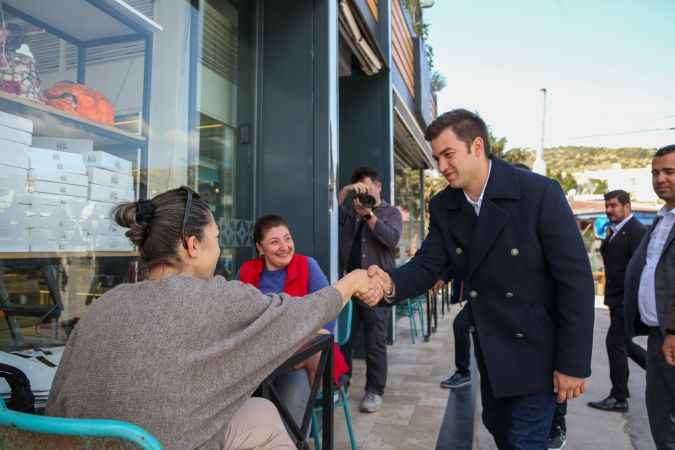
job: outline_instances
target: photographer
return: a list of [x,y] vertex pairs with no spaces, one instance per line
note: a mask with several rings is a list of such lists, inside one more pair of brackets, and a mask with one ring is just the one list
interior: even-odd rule
[[[402,233],[402,218],[399,209],[380,199],[382,184],[375,169],[362,167],[355,170],[351,177],[350,184],[342,188],[338,196],[340,207],[340,266],[343,273],[359,268],[367,268],[373,264],[386,269],[393,269],[395,265],[395,250]],[[387,376],[386,336],[390,309],[384,306],[372,308],[355,301],[354,318],[354,329],[363,323],[365,335],[366,369],[366,379],[365,394],[360,404],[360,410],[364,412],[375,412],[380,409]],[[350,342],[343,349],[346,358],[351,370],[352,362],[352,350]]]

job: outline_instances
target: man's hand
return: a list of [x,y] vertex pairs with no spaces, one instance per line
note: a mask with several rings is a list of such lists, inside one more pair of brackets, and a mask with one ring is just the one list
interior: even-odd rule
[[585,383],[585,379],[569,376],[555,370],[553,376],[554,391],[557,395],[557,403],[563,403],[577,397],[584,393],[586,388]]
[[338,201],[341,206],[350,191],[356,193],[354,194],[368,193],[368,186],[364,183],[359,182],[350,184],[343,187],[339,192],[338,197]]
[[392,295],[394,287],[393,282],[389,274],[376,265],[371,265],[368,269],[367,273],[369,277],[375,281],[382,289],[385,296],[389,296]]
[[361,217],[363,217],[373,213],[373,211],[371,208],[367,208],[362,205],[358,198],[354,198],[353,203],[354,207],[354,211]]
[[675,366],[675,335],[666,335],[662,349],[666,361],[670,366]]

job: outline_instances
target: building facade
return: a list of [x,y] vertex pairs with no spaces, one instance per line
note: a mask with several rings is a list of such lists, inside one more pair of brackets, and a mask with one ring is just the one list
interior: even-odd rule
[[115,285],[138,280],[137,253],[109,215],[116,203],[151,197],[170,188],[189,185],[208,201],[221,228],[223,253],[217,271],[230,279],[243,261],[254,256],[251,227],[259,214],[276,213],[288,218],[299,252],[314,256],[332,280],[338,276],[337,192],[355,166],[372,165],[384,175],[385,197],[408,212],[408,240],[421,240],[423,208],[418,189],[396,189],[396,185],[423,184],[422,170],[431,166],[430,152],[421,132],[435,113],[423,43],[414,33],[412,19],[398,0],[72,0],[68,17],[40,6],[42,0],[4,0],[2,4],[5,26],[10,32],[0,59],[0,315],[0,349],[63,343],[75,322],[99,296]]

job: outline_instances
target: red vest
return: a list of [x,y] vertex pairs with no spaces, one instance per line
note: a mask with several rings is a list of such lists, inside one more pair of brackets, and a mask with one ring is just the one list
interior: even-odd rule
[[[287,273],[283,292],[294,297],[300,297],[309,294],[309,263],[307,257],[296,253],[289,264],[286,269]],[[240,267],[239,276],[240,281],[254,286],[259,289],[261,277],[265,267],[264,258],[260,257],[246,262]],[[333,379],[336,385],[340,386],[342,381],[342,376],[348,373],[349,368],[339,346],[335,342],[333,345]]]
[[[309,294],[309,263],[307,257],[296,253],[289,264],[286,269],[286,278],[283,292],[294,297],[301,297]],[[241,266],[239,274],[240,281],[254,286],[259,288],[261,278],[265,265],[264,258],[260,257],[246,262]]]

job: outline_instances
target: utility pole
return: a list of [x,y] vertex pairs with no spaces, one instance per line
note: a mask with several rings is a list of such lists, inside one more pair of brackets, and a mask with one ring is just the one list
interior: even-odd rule
[[546,122],[546,105],[547,89],[543,88],[539,90],[543,93],[542,98],[543,98],[542,115],[541,140],[538,150],[537,148],[536,156],[534,164],[533,171],[542,175],[546,175],[546,163],[544,157],[545,126]]

